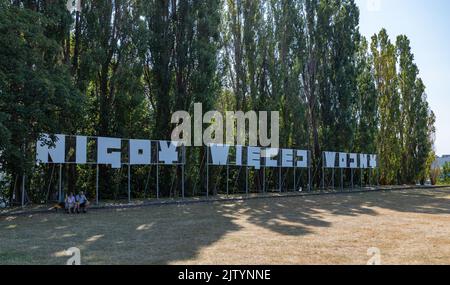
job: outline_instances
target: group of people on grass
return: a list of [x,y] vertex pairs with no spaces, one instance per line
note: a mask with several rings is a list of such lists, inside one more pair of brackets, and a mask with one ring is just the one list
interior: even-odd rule
[[86,213],[87,205],[88,207],[89,202],[86,197],[86,196],[82,190],[79,194],[75,195],[71,193],[67,196],[66,197],[64,203],[65,209],[67,213],[72,213],[72,214],[81,212]]

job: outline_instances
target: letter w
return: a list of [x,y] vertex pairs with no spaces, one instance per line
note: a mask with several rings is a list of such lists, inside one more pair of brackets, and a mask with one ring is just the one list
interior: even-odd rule
[[216,145],[211,145],[210,149],[211,149],[212,164],[215,165],[227,165],[229,153],[229,148],[231,148],[227,145],[222,145],[214,144]]

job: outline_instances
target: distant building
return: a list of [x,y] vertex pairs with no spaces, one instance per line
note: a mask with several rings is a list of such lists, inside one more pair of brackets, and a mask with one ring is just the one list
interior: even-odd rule
[[450,164],[450,155],[443,155],[442,157],[438,157],[437,155],[435,162],[433,163],[433,167],[436,168],[442,168],[448,161]]

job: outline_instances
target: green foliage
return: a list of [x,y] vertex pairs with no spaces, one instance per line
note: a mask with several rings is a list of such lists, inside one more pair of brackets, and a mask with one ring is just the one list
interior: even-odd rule
[[442,170],[442,174],[441,176],[444,183],[450,183],[450,162],[447,162],[443,165]]
[[357,101],[355,111],[356,115],[357,127],[355,138],[355,147],[357,152],[362,153],[376,153],[376,139],[378,131],[379,116],[378,109],[378,93],[375,85],[373,65],[373,57],[370,53],[368,43],[366,39],[362,37],[356,58],[357,70]]
[[401,98],[398,89],[398,80],[397,78],[395,45],[392,44],[387,34],[386,30],[382,29],[379,34],[372,37],[371,49],[374,59],[374,69],[375,79],[378,95],[378,104],[380,125],[377,140],[377,149],[379,156],[381,171],[381,182],[388,184],[394,184],[399,183],[399,172],[401,161],[401,143],[399,136],[401,126],[400,119],[401,112],[400,111]]
[[20,173],[29,172],[33,163],[32,155],[32,147],[39,134],[43,132],[55,133],[64,132],[70,133],[76,130],[79,122],[76,118],[82,107],[82,100],[77,90],[73,87],[71,78],[66,66],[62,64],[61,47],[55,39],[46,35],[56,28],[49,19],[41,13],[11,5],[4,5],[0,10],[0,67],[0,126],[2,155],[0,157],[0,164],[9,172]]
[[411,51],[409,39],[405,36],[399,36],[396,43],[400,69],[398,76],[401,96],[402,96],[400,138],[402,141],[402,162],[401,177],[404,183],[410,183],[419,180],[424,181],[428,169],[427,164],[428,154],[433,150],[429,140],[429,110],[425,95],[425,87],[422,81],[418,76],[418,68],[413,62],[414,57]]
[[[359,12],[354,0],[206,0],[190,1],[128,0],[82,1],[82,12],[67,12],[65,0],[51,1],[35,0],[31,1],[1,1],[0,7],[0,171],[6,171],[9,180],[16,181],[25,173],[31,174],[28,187],[36,192],[29,195],[44,200],[55,194],[55,184],[50,183],[53,172],[50,166],[33,167],[33,144],[40,132],[66,133],[137,138],[169,139],[173,126],[170,122],[172,112],[180,110],[193,111],[193,103],[203,103],[203,110],[218,109],[222,111],[249,110],[280,111],[280,144],[284,147],[308,148],[313,152],[314,184],[319,185],[322,150],[329,150],[369,153],[378,153],[382,184],[424,182],[430,174],[433,153],[435,117],[428,105],[425,90],[407,37],[401,34],[393,44],[384,28],[369,41],[358,32]],[[65,182],[69,190],[79,187],[93,194],[95,171],[88,167],[71,165],[64,168]],[[202,165],[186,168],[189,191],[199,193],[203,188],[205,150],[200,148],[187,153],[188,165]],[[101,166],[101,198],[120,198],[123,193],[123,175]],[[148,185],[154,182],[147,169],[133,169],[134,196],[146,197]],[[182,175],[162,170],[162,185],[171,185],[170,175]],[[212,175],[218,178],[214,188],[220,188],[225,182],[219,170]],[[163,186],[162,193],[167,196],[178,194]],[[232,171],[230,179],[240,182],[238,171]]]

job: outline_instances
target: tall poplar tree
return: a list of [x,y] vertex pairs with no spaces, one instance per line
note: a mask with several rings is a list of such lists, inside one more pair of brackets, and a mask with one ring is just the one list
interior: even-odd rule
[[400,138],[401,119],[400,104],[400,96],[398,88],[396,48],[390,41],[385,29],[382,29],[379,34],[372,37],[371,49],[374,59],[374,66],[375,82],[378,94],[379,122],[379,130],[377,138],[377,152],[379,156],[379,163],[381,175],[380,177],[382,184],[394,184],[399,183],[400,179],[401,152],[402,146]]

